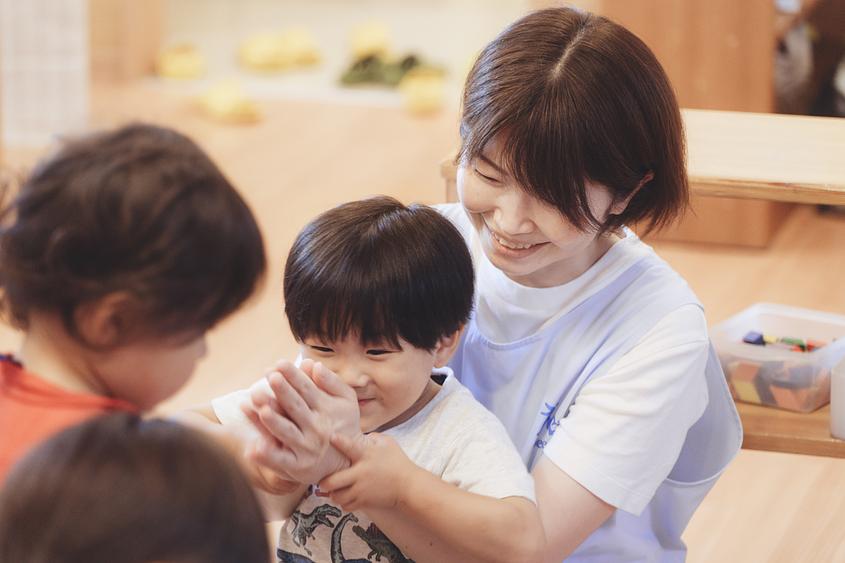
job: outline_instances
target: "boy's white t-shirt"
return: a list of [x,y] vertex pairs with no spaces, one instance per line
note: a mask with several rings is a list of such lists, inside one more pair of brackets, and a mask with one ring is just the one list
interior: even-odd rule
[[[442,387],[432,400],[410,419],[382,433],[393,437],[414,463],[463,490],[493,498],[522,497],[534,502],[533,481],[500,421],[479,403],[465,387],[453,376],[447,367],[436,371],[445,376]],[[300,516],[288,519],[280,533],[280,546],[286,551],[306,556],[315,561],[329,561],[333,531],[346,514],[339,507],[321,508],[326,505],[333,506],[328,498],[309,494],[297,508]],[[335,535],[342,538],[342,551],[345,558],[365,558],[374,548],[365,541],[379,536],[370,526],[371,520],[356,512],[346,528]],[[244,389],[212,400],[212,405],[219,420],[225,425],[250,424],[238,406],[249,396]],[[315,511],[329,517],[320,519],[321,524],[316,524]],[[314,528],[305,530],[314,536],[302,536],[302,525]],[[365,531],[360,534],[354,532],[352,528]],[[302,545],[293,542],[294,535]]]

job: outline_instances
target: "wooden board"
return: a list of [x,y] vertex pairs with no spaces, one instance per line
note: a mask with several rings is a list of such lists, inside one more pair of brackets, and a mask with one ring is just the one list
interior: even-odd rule
[[744,428],[743,448],[749,449],[832,457],[845,458],[845,442],[832,437],[829,430],[830,412],[829,405],[811,413],[796,413],[752,404],[736,403]]

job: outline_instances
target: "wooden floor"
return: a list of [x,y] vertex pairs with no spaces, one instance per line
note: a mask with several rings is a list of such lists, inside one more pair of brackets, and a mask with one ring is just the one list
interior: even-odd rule
[[[262,103],[266,120],[253,127],[235,127],[212,124],[196,113],[190,103],[144,86],[130,89],[95,90],[95,113],[102,124],[116,123],[129,118],[151,120],[177,126],[195,137],[211,154],[245,195],[256,213],[267,241],[270,273],[262,292],[235,316],[215,329],[209,339],[210,352],[190,384],[160,409],[165,412],[195,404],[254,381],[276,358],[293,355],[295,347],[283,317],[281,294],[282,263],[295,234],[313,215],[335,203],[385,192],[406,201],[439,202],[445,197],[437,165],[456,146],[457,117],[450,112],[429,119],[411,118],[398,109],[289,102]],[[845,561],[845,460],[742,451],[697,512],[686,534],[691,562]],[[814,208],[798,208],[784,225],[772,247],[766,251],[660,243],[657,250],[684,275],[705,305],[711,325],[757,301],[768,301],[845,313],[845,215],[818,215]],[[18,336],[5,329],[0,334],[0,345],[7,349],[15,346]],[[31,160],[31,154],[12,151],[4,155],[14,164]]]

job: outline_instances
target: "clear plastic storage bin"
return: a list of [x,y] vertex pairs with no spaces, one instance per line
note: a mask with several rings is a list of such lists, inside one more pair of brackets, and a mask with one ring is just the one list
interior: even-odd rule
[[[760,303],[754,305],[712,328],[711,337],[724,370],[733,395],[736,400],[803,412],[810,412],[830,402],[830,370],[845,357],[845,316],[775,304]],[[779,337],[792,337],[825,342],[824,346],[809,352],[794,351],[773,346],[743,343],[744,336],[751,331]]]

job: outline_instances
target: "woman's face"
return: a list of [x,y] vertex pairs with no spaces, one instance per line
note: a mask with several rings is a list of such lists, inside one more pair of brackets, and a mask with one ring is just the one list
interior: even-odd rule
[[[479,159],[461,164],[458,170],[457,183],[459,197],[479,236],[484,251],[491,263],[516,282],[529,287],[550,287],[564,284],[582,274],[611,247],[615,239],[613,235],[598,237],[594,228],[585,232],[576,228],[555,208],[522,190],[502,167],[499,141],[495,140],[486,147]],[[614,207],[610,191],[600,184],[587,182],[587,194],[592,213],[602,222],[609,213],[620,212]]]

